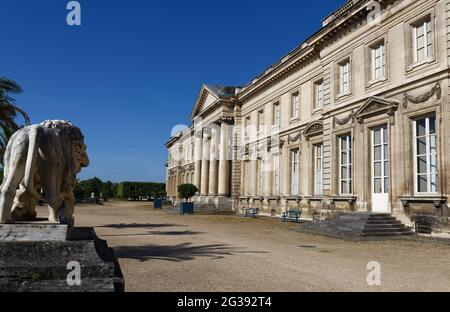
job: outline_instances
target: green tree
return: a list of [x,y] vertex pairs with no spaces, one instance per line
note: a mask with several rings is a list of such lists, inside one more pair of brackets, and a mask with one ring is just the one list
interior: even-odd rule
[[5,77],[0,77],[0,142],[1,176],[3,176],[3,160],[5,151],[10,138],[21,126],[16,123],[16,118],[18,114],[22,116],[25,121],[25,125],[30,125],[30,119],[28,115],[20,108],[15,104],[15,99],[10,96],[13,94],[18,94],[23,91],[19,84],[18,84],[12,80]]
[[80,200],[84,198],[84,191],[81,185],[79,180],[77,180],[75,189],[74,190],[74,195],[77,200]]
[[101,191],[104,201],[115,197],[114,188],[114,183],[110,182],[112,181],[108,181],[103,183],[102,182]]
[[94,193],[97,198],[99,197],[102,189],[103,181],[96,177],[88,180],[80,181],[79,184],[80,191],[79,189],[79,194],[82,194],[82,198],[85,199],[91,198],[92,193]]
[[190,199],[191,198],[195,196],[198,191],[198,189],[195,185],[189,184],[183,184],[178,186],[178,191],[180,198],[186,199],[187,203]]
[[124,199],[129,199],[136,200],[142,197],[155,198],[159,198],[164,197],[166,193],[165,188],[166,190],[166,186],[164,183],[142,182],[122,182],[116,186],[117,190],[116,195],[117,193],[117,198]]
[[4,155],[6,151],[7,146],[10,139],[15,132],[15,130],[11,128],[9,128],[3,125],[0,125],[1,130],[0,135],[0,153],[1,157],[0,160],[0,164],[3,169],[4,165]]
[[15,104],[15,99],[11,97],[11,94],[18,94],[23,91],[20,85],[14,81],[5,77],[0,77],[0,126],[15,130],[19,129],[19,127],[15,120],[19,113],[25,120],[25,124],[30,125],[30,119],[28,115],[20,108]]

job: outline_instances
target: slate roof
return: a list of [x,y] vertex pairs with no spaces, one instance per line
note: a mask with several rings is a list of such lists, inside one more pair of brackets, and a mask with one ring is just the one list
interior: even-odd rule
[[237,87],[229,86],[214,85],[210,85],[206,84],[205,87],[209,89],[212,93],[219,98],[230,97],[231,97],[235,95],[235,91]]

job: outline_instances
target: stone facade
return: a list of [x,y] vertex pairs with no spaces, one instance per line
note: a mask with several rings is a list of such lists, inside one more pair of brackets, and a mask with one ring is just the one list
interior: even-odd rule
[[311,214],[318,212],[324,215],[339,211],[391,213],[410,223],[425,216],[440,226],[448,224],[448,187],[450,180],[450,136],[444,135],[450,133],[449,73],[450,57],[450,0],[381,0],[375,6],[371,0],[349,1],[324,20],[322,28],[297,48],[244,87],[203,86],[191,116],[193,126],[173,138],[166,144],[170,154],[167,171],[169,197],[176,201],[176,185],[186,182],[196,184],[201,191],[196,201],[240,212],[247,207],[258,207],[265,215],[278,215],[286,210],[299,208]]

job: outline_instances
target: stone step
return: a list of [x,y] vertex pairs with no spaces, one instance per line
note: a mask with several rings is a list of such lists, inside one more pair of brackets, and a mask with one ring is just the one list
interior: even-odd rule
[[410,236],[414,234],[410,231],[408,232],[389,232],[367,233],[363,233],[361,236],[366,238],[371,237],[393,237],[406,236]]
[[398,225],[402,224],[401,221],[395,220],[371,220],[366,222],[366,224],[372,225],[381,224],[394,224]]
[[387,213],[378,213],[380,214],[374,213],[376,214],[370,214],[370,217],[390,217],[388,218],[392,217],[392,215]]
[[399,224],[395,223],[397,224],[366,224],[364,225],[364,229],[369,229],[386,228],[390,229],[393,228],[403,228],[407,227],[403,224]]
[[381,233],[398,233],[411,232],[411,230],[406,228],[396,228],[390,229],[382,228],[379,228],[375,229],[366,229],[362,231],[364,234]]
[[346,213],[342,214],[337,214],[331,217],[334,218],[352,218],[362,220],[366,220],[370,218],[392,218],[392,215],[388,214],[380,214],[362,213]]
[[376,221],[380,220],[387,221],[395,221],[396,219],[395,217],[389,216],[391,217],[377,216],[373,216],[375,217],[371,217],[366,220],[371,221]]
[[305,229],[314,233],[320,233],[331,236],[340,238],[343,237],[349,238],[380,239],[398,238],[399,239],[413,234],[411,230],[390,214],[358,213],[343,213],[332,216],[325,220],[315,223],[305,225]]
[[364,221],[370,218],[369,216],[362,216],[348,215],[339,215],[337,216],[331,217],[328,219],[333,220],[339,220],[348,221],[352,220],[357,221]]

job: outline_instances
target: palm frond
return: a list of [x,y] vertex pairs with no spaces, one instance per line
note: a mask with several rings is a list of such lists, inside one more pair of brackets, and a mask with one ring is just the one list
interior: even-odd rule
[[11,103],[8,104],[9,108],[13,110],[15,113],[19,113],[24,119],[26,125],[30,125],[31,124],[29,115],[27,113],[17,106]]
[[20,93],[23,91],[20,85],[14,81],[8,78],[4,77],[0,77],[0,90],[4,90],[4,92],[9,93],[16,93],[14,94]]

